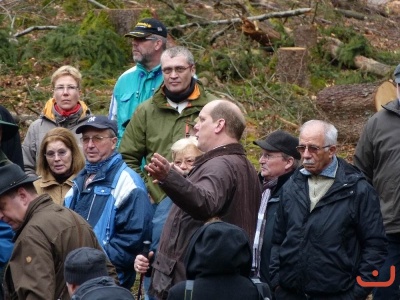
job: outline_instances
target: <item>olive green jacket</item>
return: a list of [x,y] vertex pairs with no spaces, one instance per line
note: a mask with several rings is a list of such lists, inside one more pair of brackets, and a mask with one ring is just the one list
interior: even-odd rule
[[177,110],[169,105],[161,87],[156,92],[153,97],[139,105],[126,128],[120,144],[119,151],[127,164],[142,176],[147,186],[153,201],[158,203],[166,197],[165,193],[155,184],[151,181],[154,180],[141,170],[142,159],[145,159],[147,165],[153,154],[158,153],[171,161],[171,157],[170,148],[174,142],[188,135],[190,128],[189,124],[194,122],[203,106],[212,100],[216,99],[216,96],[206,92],[199,82],[200,96],[193,100],[189,100],[189,104],[180,114]]

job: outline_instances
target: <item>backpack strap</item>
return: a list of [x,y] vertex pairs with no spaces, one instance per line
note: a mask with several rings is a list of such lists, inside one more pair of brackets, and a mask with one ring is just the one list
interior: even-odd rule
[[261,280],[257,277],[252,277],[251,280],[256,287],[258,291],[260,300],[270,300],[271,298],[271,297],[268,285],[260,281]]
[[191,300],[193,295],[192,296],[193,292],[194,282],[193,280],[186,280],[185,290],[184,299],[185,300]]

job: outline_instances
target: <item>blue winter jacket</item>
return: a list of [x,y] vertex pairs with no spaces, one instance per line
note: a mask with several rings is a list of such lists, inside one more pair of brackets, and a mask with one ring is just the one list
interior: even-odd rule
[[98,171],[92,182],[88,184],[86,190],[84,186],[87,172],[84,168],[75,178],[73,186],[66,196],[64,205],[80,214],[92,227],[100,243],[117,270],[120,283],[123,287],[131,288],[135,280],[134,261],[135,257],[142,251],[143,241],[151,238],[151,223],[153,215],[153,209],[150,203],[144,182],[138,174],[126,165],[119,153],[112,160]]
[[11,227],[6,223],[2,221],[0,221],[0,269],[4,268],[6,264],[7,264],[11,255],[13,248],[13,244],[12,240],[14,236],[14,233]]
[[133,113],[138,105],[153,96],[155,91],[156,91],[163,81],[163,77],[160,64],[148,72],[139,62],[137,65],[124,72],[118,79],[114,88],[109,110],[109,119],[113,119],[117,120],[118,128],[118,140],[120,141],[125,130],[126,124],[131,118]]

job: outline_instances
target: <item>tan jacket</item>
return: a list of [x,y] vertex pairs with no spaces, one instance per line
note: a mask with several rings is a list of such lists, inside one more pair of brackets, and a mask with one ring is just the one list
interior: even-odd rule
[[76,176],[76,174],[71,175],[67,180],[62,183],[57,182],[53,176],[50,174],[47,176],[45,176],[34,182],[34,185],[38,194],[41,195],[46,193],[49,194],[53,201],[59,205],[63,205],[65,195],[73,185],[72,181]]

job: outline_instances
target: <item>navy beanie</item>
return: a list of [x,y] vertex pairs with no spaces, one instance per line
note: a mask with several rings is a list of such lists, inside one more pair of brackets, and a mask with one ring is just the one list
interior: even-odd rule
[[95,278],[104,276],[108,276],[106,261],[106,256],[104,252],[100,250],[88,247],[82,247],[74,250],[69,253],[66,258],[64,268],[64,276],[67,283],[73,284],[80,285],[89,280]]

